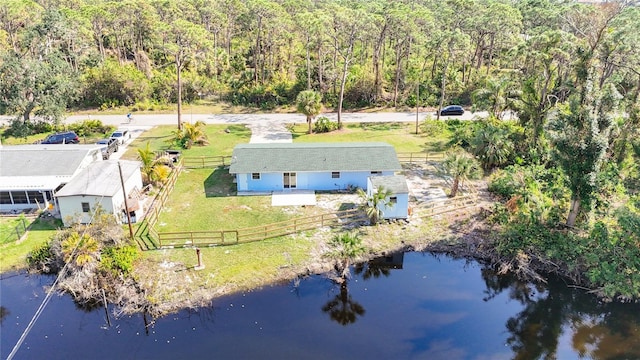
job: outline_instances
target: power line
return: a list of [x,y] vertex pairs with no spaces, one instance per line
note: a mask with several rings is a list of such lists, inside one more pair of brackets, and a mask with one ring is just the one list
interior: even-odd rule
[[[71,261],[67,262],[59,273],[51,287],[39,307],[23,332],[21,336],[16,344],[7,358],[7,360],[12,360],[12,359],[20,348],[29,333],[44,310],[44,309],[49,302],[59,281],[66,272],[69,265]],[[86,228],[85,228],[77,243],[72,252],[70,259],[74,259],[76,252],[82,241],[80,241],[86,234]],[[89,224],[93,221],[97,211],[94,210],[90,219]],[[103,195],[100,202],[101,202],[105,195]]]

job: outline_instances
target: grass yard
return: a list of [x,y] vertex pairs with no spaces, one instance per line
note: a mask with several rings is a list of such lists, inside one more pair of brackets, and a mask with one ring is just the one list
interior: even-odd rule
[[397,153],[412,152],[437,152],[445,150],[448,139],[444,137],[440,138],[432,137],[421,134],[415,135],[415,123],[346,123],[342,130],[325,133],[321,133],[307,134],[308,124],[297,124],[291,128],[294,142],[385,142],[393,145]]
[[[55,233],[56,229],[62,226],[61,221],[50,218],[38,218],[32,223],[25,239],[19,242],[13,242],[0,245],[0,272],[4,272],[22,269],[26,267],[26,258],[29,253],[43,244]],[[7,218],[0,218],[0,223],[4,224]]]
[[255,226],[287,220],[292,217],[280,207],[271,207],[271,196],[235,196],[235,186],[232,181],[233,177],[223,168],[215,169],[185,169],[180,175],[174,189],[161,213],[156,229],[160,232],[237,229]]
[[[172,297],[171,301],[184,301],[189,302],[192,295],[193,289],[203,289],[209,293],[230,288],[235,291],[248,290],[269,283],[273,283],[282,278],[283,269],[302,264],[309,259],[309,254],[315,245],[310,239],[302,236],[289,236],[256,242],[229,246],[201,248],[201,252],[205,269],[197,272],[183,272],[179,270],[192,270],[197,263],[196,252],[192,249],[182,249],[162,250],[145,252],[145,260],[140,264],[138,273],[142,276],[142,282],[153,281],[158,285],[151,287],[157,291],[156,298],[162,298],[168,295]],[[158,264],[180,264],[172,271],[162,271],[158,269]],[[176,287],[185,286],[185,292],[178,289],[172,289],[168,293],[166,283]],[[174,298],[178,294],[182,294],[187,297],[183,299]],[[189,282],[185,282],[183,278],[187,273],[189,277]]]
[[[244,143],[248,143],[251,137],[251,131],[243,125],[206,125],[205,130],[210,144],[206,146],[194,146],[190,149],[179,149],[184,156],[208,156],[231,155],[233,149],[237,144]],[[134,160],[137,159],[137,148],[144,148],[148,141],[152,150],[160,150],[175,149],[175,147],[170,147],[169,141],[173,138],[172,133],[177,129],[172,125],[155,126],[136,138],[123,156],[124,159]]]

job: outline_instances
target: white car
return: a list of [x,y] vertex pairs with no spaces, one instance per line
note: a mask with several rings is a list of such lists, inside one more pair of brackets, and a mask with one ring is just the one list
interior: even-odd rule
[[110,138],[115,138],[118,142],[119,145],[123,145],[125,142],[131,138],[129,131],[126,129],[118,129],[111,134]]

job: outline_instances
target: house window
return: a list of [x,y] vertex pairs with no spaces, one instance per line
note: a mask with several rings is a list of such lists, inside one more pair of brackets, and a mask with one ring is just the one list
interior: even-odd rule
[[85,202],[81,202],[82,210],[85,214],[86,213],[90,212],[90,204]]
[[12,196],[14,204],[28,204],[28,201],[27,196],[25,191],[15,191],[17,192],[12,192]]
[[0,192],[0,204],[12,204],[12,200],[9,192],[2,191],[4,192]]
[[44,204],[44,202],[43,193],[39,191],[28,191],[27,194],[29,199],[29,203],[34,204]]
[[340,172],[332,172],[331,175],[332,178],[340,178]]
[[397,197],[393,196],[394,197],[390,197],[390,204],[397,204]]
[[255,180],[260,180],[261,176],[260,178],[260,173],[252,173],[252,179]]
[[371,171],[371,175],[380,175],[383,173],[380,171]]

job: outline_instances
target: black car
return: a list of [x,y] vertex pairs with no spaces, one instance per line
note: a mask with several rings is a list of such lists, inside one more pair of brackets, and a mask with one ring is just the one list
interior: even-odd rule
[[441,109],[440,114],[441,115],[462,115],[464,114],[464,110],[461,106],[457,105],[450,105]]
[[43,144],[79,144],[79,138],[77,134],[72,131],[67,132],[63,132],[49,135],[40,143]]

